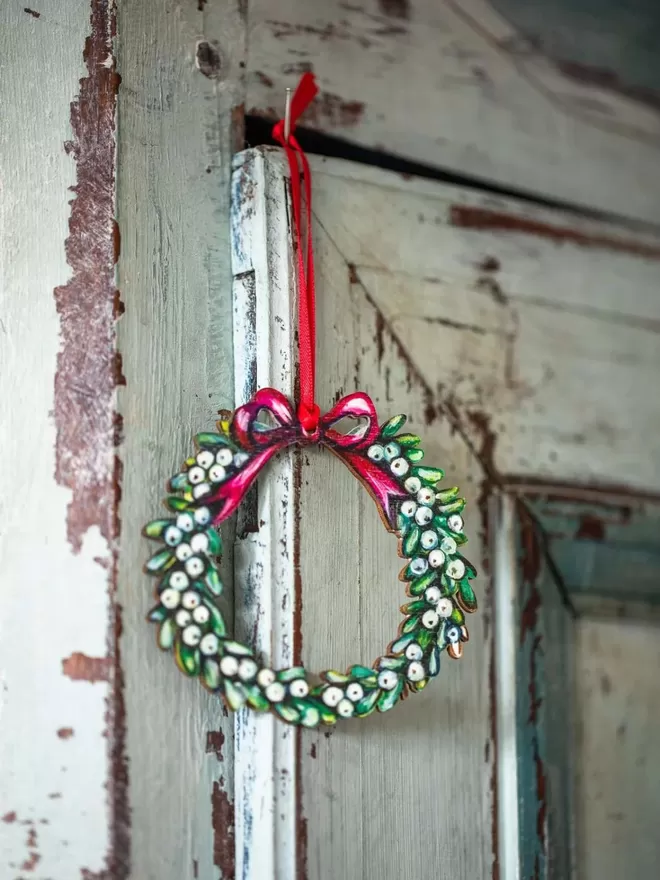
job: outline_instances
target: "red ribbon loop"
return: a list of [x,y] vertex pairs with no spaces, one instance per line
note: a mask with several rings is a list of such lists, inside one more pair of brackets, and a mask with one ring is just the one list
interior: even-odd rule
[[[309,165],[305,154],[292,133],[299,118],[315,97],[318,91],[314,75],[308,72],[303,75],[293,96],[290,108],[290,128],[288,141],[285,137],[285,120],[280,120],[273,128],[273,138],[284,148],[289,163],[298,267],[298,320],[300,395],[298,417],[307,434],[314,434],[318,427],[321,412],[315,401],[315,360],[316,338],[315,315],[315,289],[311,218],[311,177]],[[302,199],[301,168],[303,177],[305,197],[304,236]],[[306,249],[302,246],[306,236]]]

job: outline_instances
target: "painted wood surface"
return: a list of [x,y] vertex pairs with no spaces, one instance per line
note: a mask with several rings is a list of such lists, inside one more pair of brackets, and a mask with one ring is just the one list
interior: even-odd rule
[[[480,197],[455,187],[405,179],[340,162],[313,160],[319,328],[318,399],[323,410],[342,394],[361,386],[371,392],[383,416],[405,410],[425,440],[428,458],[446,467],[451,481],[462,486],[467,496],[471,554],[482,571],[482,607],[465,660],[446,664],[438,682],[400,711],[325,733],[300,732],[296,767],[297,857],[301,877],[390,877],[411,870],[422,877],[440,862],[456,877],[486,876],[498,870],[495,740],[491,714],[487,536],[487,499],[495,486],[520,495],[513,475],[552,473],[558,481],[607,483],[616,472],[626,484],[658,481],[658,460],[649,430],[638,438],[639,426],[659,421],[652,400],[630,400],[632,390],[649,384],[657,364],[657,309],[652,281],[659,241],[651,236],[633,239],[631,227],[588,221],[573,214],[533,209],[510,200]],[[299,577],[286,586],[301,607],[302,628],[290,612],[305,664],[313,670],[373,659],[397,628],[396,552],[357,483],[330,457],[311,450],[303,455],[292,542],[299,542]],[[261,213],[247,208],[247,226],[261,229],[261,242],[251,233],[252,249],[265,247],[278,291],[293,289],[291,270],[284,273],[281,232],[287,213],[285,189],[271,184]],[[287,177],[279,151],[256,150],[240,159],[264,178]],[[281,329],[276,312],[257,322],[257,349],[271,347]],[[583,387],[571,380],[577,362],[586,376],[597,373],[604,392],[588,385],[588,407],[575,399]],[[265,189],[237,186],[235,199],[248,204]],[[549,851],[545,842],[546,867],[563,863],[567,853]],[[543,630],[560,653],[561,638],[550,620]],[[547,701],[561,703],[552,681],[547,681]],[[550,798],[540,833],[550,835]],[[556,754],[547,764],[550,773],[564,760]],[[419,829],[433,816],[433,834]],[[319,526],[333,535],[331,544],[321,537]],[[598,278],[593,288],[585,289],[585,277]],[[631,418],[621,424],[623,401]],[[421,832],[429,846],[416,845]],[[609,442],[597,445],[599,431]],[[290,863],[281,876],[293,876]]]
[[653,4],[599,3],[597,14],[590,3],[521,3],[516,0],[444,0],[378,0],[307,2],[292,0],[250,0],[247,111],[274,119],[280,115],[285,86],[294,86],[302,70],[314,70],[323,92],[303,120],[305,125],[364,146],[493,183],[528,191],[557,200],[657,223],[660,218],[657,168],[660,140],[658,102],[660,71],[652,46],[659,19]]
[[660,685],[657,672],[660,661],[660,627],[643,622],[588,620],[578,621],[576,636],[576,725],[577,877],[586,880],[612,880],[623,877],[651,877],[656,875],[660,851],[656,819],[660,813],[660,741],[657,734],[660,721]]
[[[119,336],[125,382],[119,398],[123,421],[122,546],[119,570],[119,598],[123,608],[122,663],[124,668],[132,835],[130,876],[136,880],[188,880],[235,877],[233,793],[233,727],[219,701],[181,676],[171,659],[158,651],[144,615],[153,604],[151,580],[140,571],[149,554],[149,543],[140,536],[141,527],[159,513],[166,482],[192,450],[192,435],[214,426],[218,409],[233,405],[231,282],[229,246],[229,178],[233,139],[241,134],[234,126],[240,89],[245,30],[236,3],[189,4],[144,0],[119,4],[118,65],[121,72],[118,217],[122,238],[118,280],[123,308]],[[229,552],[222,578],[230,588],[232,560]],[[232,547],[232,532],[225,533],[225,547]],[[231,606],[223,610],[231,620]]]
[[[121,709],[115,651],[116,478],[113,421],[116,395],[114,321],[114,220],[115,82],[112,52],[113,13],[107,4],[75,0],[66,4],[43,3],[37,12],[9,0],[0,9],[2,131],[0,135],[0,362],[4,388],[0,397],[0,437],[2,480],[0,547],[3,598],[0,616],[0,876],[66,879],[74,877],[126,876],[114,848],[123,837],[124,801]],[[48,75],[30,76],[37,69],[25,59],[47,59]]]

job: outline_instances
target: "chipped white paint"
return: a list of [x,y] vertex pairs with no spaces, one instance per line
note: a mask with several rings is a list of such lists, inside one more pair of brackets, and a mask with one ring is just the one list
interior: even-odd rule
[[[288,271],[291,257],[284,178],[278,165],[270,166],[259,152],[239,155],[234,163],[232,213],[232,267],[234,281],[235,392],[237,404],[247,401],[258,387],[275,387],[289,395],[293,392],[292,349],[292,279]],[[235,613],[237,637],[253,646],[276,669],[293,665],[295,585],[294,557],[295,535],[295,454],[289,451],[270,464],[257,489],[257,498],[246,500],[238,524],[238,538],[235,548]],[[271,878],[295,880],[296,874],[296,730],[270,714],[262,715],[245,708],[235,715],[234,801],[236,822],[236,876],[248,880]]]
[[651,877],[656,875],[660,852],[657,823],[660,812],[660,686],[658,671],[660,663],[660,626],[639,621],[608,621],[592,619],[580,621],[577,626],[575,658],[576,676],[576,724],[577,876],[582,880],[619,880],[623,877]]
[[[140,536],[141,527],[160,513],[166,482],[193,449],[192,435],[214,427],[218,409],[233,406],[229,231],[229,182],[232,146],[232,110],[240,101],[240,68],[244,46],[244,25],[235,1],[207,3],[201,12],[197,3],[181,4],[172,0],[121,0],[118,11],[118,68],[123,80],[119,91],[118,220],[122,238],[118,285],[126,310],[117,327],[127,385],[121,390],[119,404],[124,423],[119,592],[123,612],[122,663],[125,673],[131,821],[131,879],[136,880],[228,880],[233,874],[233,724],[224,715],[221,702],[178,672],[171,655],[162,654],[156,647],[153,628],[144,619],[153,602],[153,581],[141,572],[152,545]],[[218,42],[225,79],[208,79],[195,66],[196,42],[202,38]],[[232,531],[224,529],[226,555],[221,574],[226,587],[223,611],[231,620]]]
[[[0,877],[28,876],[65,880],[103,869],[110,839],[106,786],[109,780],[106,726],[108,683],[73,680],[63,674],[62,661],[77,651],[96,659],[106,657],[109,613],[108,581],[109,547],[95,526],[84,535],[80,552],[75,554],[65,532],[71,492],[55,483],[54,379],[61,332],[52,291],[71,277],[64,250],[75,166],[63,146],[71,137],[70,106],[86,73],[82,53],[90,29],[88,0],[73,0],[55,11],[46,5],[39,20],[25,12],[23,3],[6,0],[0,12],[0,44],[3,121],[0,136],[2,195],[0,202],[0,371],[4,379],[0,405],[0,483],[0,568],[2,572],[2,602],[0,610]],[[49,58],[49,75],[35,80],[26,72],[25,58]]]
[[[298,0],[251,0],[247,107],[253,112],[278,115],[286,86],[294,86],[301,70],[311,66],[318,77],[322,93],[305,124],[362,145],[446,169],[570,202],[655,222],[660,219],[657,166],[660,140],[660,115],[656,109],[611,90],[565,77],[486,0],[408,0],[390,3],[374,0],[352,3],[336,0],[301,4]],[[602,34],[586,31],[582,39],[596,45]]]

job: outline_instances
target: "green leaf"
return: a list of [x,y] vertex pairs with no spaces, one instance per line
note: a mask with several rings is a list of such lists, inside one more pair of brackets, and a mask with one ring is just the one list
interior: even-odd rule
[[397,703],[404,687],[404,681],[401,677],[395,688],[390,691],[383,691],[377,701],[377,708],[382,712],[388,711],[390,709]]
[[166,618],[160,627],[158,637],[158,644],[163,650],[167,650],[171,649],[174,643],[175,636],[177,629],[175,622],[172,618]]
[[417,628],[419,621],[419,616],[411,616],[406,619],[403,624],[401,630],[401,634],[403,635],[413,631]]
[[375,710],[377,701],[380,694],[380,690],[376,689],[370,692],[369,692],[356,704],[355,713],[358,717],[364,717],[370,714]]
[[367,679],[375,676],[375,672],[373,668],[366,667],[361,665],[353,665],[349,670],[351,678],[361,680]]
[[322,674],[322,678],[326,681],[333,684],[344,684],[350,680],[350,676],[346,674],[333,670],[328,670]]
[[306,674],[304,667],[292,667],[280,670],[277,674],[277,679],[282,682],[289,682],[296,679],[305,678]]
[[455,606],[449,619],[455,624],[461,626],[465,623],[465,618],[463,613],[460,608],[456,607]]
[[389,670],[400,671],[406,664],[406,657],[399,657],[383,656],[379,662],[379,668]]
[[401,608],[402,613],[407,614],[414,613],[426,610],[428,608],[428,604],[425,600],[421,599],[417,599],[409,603]]
[[300,718],[298,711],[291,706],[281,703],[276,703],[273,707],[277,713],[286,721],[292,723],[297,722]]
[[194,506],[193,503],[177,496],[168,496],[165,500],[165,505],[171,510],[177,512],[185,511],[190,509]]
[[450,515],[454,513],[460,513],[464,509],[465,505],[465,500],[459,497],[458,499],[440,506],[439,511],[445,516]]
[[447,597],[451,597],[457,592],[458,586],[457,582],[447,576],[448,575],[443,574],[441,578],[442,594]]
[[176,492],[185,490],[189,488],[190,484],[188,479],[187,472],[186,472],[175,475],[169,480],[169,486],[170,490]]
[[405,450],[405,456],[408,460],[412,462],[416,462],[422,460],[424,456],[424,450],[417,448]]
[[220,611],[215,605],[209,602],[204,602],[210,613],[210,623],[211,629],[217,636],[221,638],[226,635],[226,628],[224,620]]
[[238,656],[252,656],[252,651],[245,646],[235,641],[224,641],[224,647],[226,652]]
[[394,436],[405,423],[407,419],[406,415],[401,414],[393,417],[381,427],[381,435],[388,438]]
[[195,676],[199,674],[200,670],[200,653],[198,649],[187,645],[180,639],[176,641],[174,654],[177,664],[182,672],[189,676]]
[[432,485],[434,485],[444,478],[444,472],[440,469],[420,466],[414,469],[414,474],[424,481]]
[[177,561],[171,550],[166,549],[159,552],[150,558],[146,564],[146,568],[148,572],[155,573],[169,568]]
[[423,575],[411,581],[409,587],[410,594],[414,596],[420,595],[431,585],[435,582],[438,576],[438,569],[431,569]]
[[156,520],[148,523],[143,529],[143,534],[147,537],[153,539],[160,539],[163,533],[168,526],[174,522],[170,519],[166,519],[164,520]]
[[402,636],[392,643],[390,650],[395,654],[399,654],[403,652],[408,645],[415,640],[415,633],[409,633]]
[[426,629],[421,629],[416,635],[416,640],[424,652],[431,643],[432,643],[434,639],[434,632]]
[[432,677],[436,676],[440,670],[440,651],[436,644],[433,649],[429,657],[428,668],[429,676]]
[[227,446],[232,449],[236,449],[235,445],[230,440],[226,435],[215,433],[200,433],[195,436],[194,440],[198,447],[214,447]]
[[223,587],[222,582],[215,567],[211,565],[208,568],[205,575],[205,582],[211,592],[217,596],[221,594]]
[[169,616],[169,611],[160,604],[151,609],[149,613],[147,618],[149,621],[159,623],[165,620]]
[[202,663],[202,673],[203,681],[209,689],[214,691],[219,689],[221,684],[222,679],[219,664],[215,659],[205,657]]
[[270,711],[270,704],[257,685],[251,684],[253,685],[243,685],[247,697],[247,701],[251,707],[259,711]]
[[308,701],[293,699],[293,704],[299,713],[301,724],[305,727],[312,728],[317,726],[321,717],[318,709]]
[[419,527],[416,525],[408,531],[403,541],[402,550],[405,557],[410,558],[414,553],[419,543],[420,536],[421,532]]
[[208,554],[214,556],[218,556],[222,554],[222,540],[220,535],[214,528],[210,528],[205,533],[208,539]]
[[463,578],[459,583],[459,590],[458,599],[463,609],[468,613],[474,613],[477,609],[477,601],[476,596],[467,578]]
[[231,709],[235,711],[242,706],[245,701],[245,694],[241,685],[228,679],[223,679],[223,687],[226,700]]
[[458,487],[452,487],[441,491],[437,493],[437,498],[440,504],[445,504],[450,502],[455,499],[459,492],[460,491]]
[[419,436],[409,433],[407,434],[401,434],[396,437],[396,441],[400,446],[405,447],[411,447],[415,446],[421,442],[421,438]]

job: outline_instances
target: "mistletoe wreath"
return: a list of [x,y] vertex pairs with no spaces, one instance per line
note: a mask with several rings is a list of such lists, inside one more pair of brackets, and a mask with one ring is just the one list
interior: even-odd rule
[[[476,598],[470,582],[477,573],[459,550],[466,541],[461,514],[465,503],[457,488],[438,488],[444,472],[424,465],[419,436],[401,431],[407,418],[399,414],[380,426],[372,400],[363,391],[346,396],[322,417],[314,399],[315,359],[314,279],[311,234],[311,189],[309,165],[298,143],[280,121],[273,132],[286,151],[290,166],[298,259],[300,400],[297,410],[277,389],[265,388],[233,413],[223,413],[215,432],[195,436],[196,452],[170,481],[165,504],[172,516],[149,522],[143,534],[165,545],[147,561],[146,571],[158,578],[155,592],[158,602],[148,616],[158,627],[158,644],[164,651],[172,651],[179,669],[189,677],[198,677],[208,690],[222,695],[231,710],[246,704],[256,711],[273,712],[287,722],[310,727],[390,709],[409,693],[422,690],[439,671],[442,650],[457,660],[468,637],[464,614],[476,611]],[[252,484],[272,456],[291,445],[323,445],[339,457],[372,495],[386,528],[399,539],[399,555],[407,561],[399,576],[405,584],[410,601],[401,608],[404,615],[398,635],[372,667],[354,664],[343,673],[331,670],[320,673],[320,684],[310,683],[306,670],[299,666],[277,670],[261,663],[250,648],[232,639],[216,601],[223,588],[217,568],[223,549],[217,527],[235,512]],[[317,92],[312,74],[305,74],[291,103],[291,118],[294,123]],[[299,159],[304,173],[307,242],[305,262],[302,244],[302,201]],[[343,434],[340,423],[348,417],[360,421],[360,427]]]

